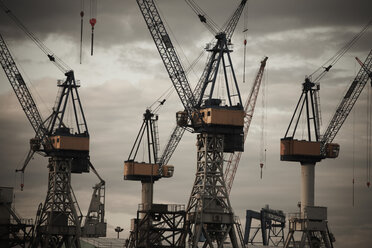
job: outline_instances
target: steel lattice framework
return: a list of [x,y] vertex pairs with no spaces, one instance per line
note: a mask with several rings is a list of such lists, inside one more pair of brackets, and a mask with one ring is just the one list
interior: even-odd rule
[[[206,237],[202,247],[216,247],[213,245],[221,246],[229,237],[233,247],[239,247],[235,227],[235,223],[234,214],[230,202],[223,175],[223,135],[198,134],[197,139],[197,164],[196,175],[186,212],[188,213],[187,226],[191,233],[189,236],[189,242],[192,247],[198,247],[202,236]],[[240,245],[244,246],[242,240]]]
[[[150,210],[140,209],[137,212],[137,218],[138,222],[135,226],[135,230],[131,232],[127,248],[143,248],[147,247],[158,248],[164,248],[168,247],[177,248],[181,248],[185,247],[185,241],[181,238],[185,235],[186,231],[184,224],[186,217],[186,213],[184,205],[176,205],[154,204]],[[140,218],[141,214],[143,218]]]
[[[206,65],[204,70],[193,92],[196,100],[200,99],[202,96],[202,88],[204,83],[212,80],[212,76],[215,75],[217,70],[218,70],[217,61],[214,56],[213,57],[211,53],[208,57]],[[224,33],[228,42],[230,42],[232,38],[233,34],[241,15],[247,1],[248,0],[243,0],[237,8],[233,14],[227,21],[221,33]]]
[[[243,0],[227,23],[225,31],[215,34],[216,42],[207,49],[210,53],[206,67],[193,93],[192,92],[177,54],[153,0],[136,0],[166,69],[185,109],[186,114],[195,132],[199,133],[198,138],[197,173],[187,209],[189,238],[195,248],[202,235],[207,238],[204,247],[214,247],[213,243],[217,243],[220,248],[229,236],[234,248],[239,246],[235,228],[236,224],[233,212],[229,201],[223,174],[223,156],[224,148],[228,151],[241,150],[239,140],[243,133],[243,126],[226,128],[220,127],[206,127],[201,120],[201,127],[194,124],[192,118],[196,114],[197,119],[202,119],[199,111],[203,106],[208,107],[221,100],[212,98],[219,68],[221,67],[228,98],[226,109],[243,110],[241,98],[230,55],[231,37],[247,1]],[[177,127],[173,132],[167,145],[164,153],[159,162],[166,164],[184,133],[184,129]],[[224,147],[224,135],[228,135],[231,142],[231,147]],[[233,77],[231,89],[228,80],[227,69]],[[242,237],[240,244],[243,245]],[[234,97],[238,100],[232,101]],[[184,240],[187,235],[183,235]]]
[[49,164],[48,189],[46,199],[37,219],[35,230],[34,238],[30,247],[59,247],[63,244],[67,247],[80,247],[80,243],[79,239],[81,234],[80,221],[76,210],[74,198],[71,189],[71,159],[53,158],[49,158]]
[[[257,74],[248,98],[245,104],[244,108],[245,112],[244,125],[244,142],[245,142],[253,116],[260,87],[261,83],[264,73],[264,71],[268,57],[265,57],[263,61],[261,61],[261,65]],[[238,151],[229,155],[226,166],[224,175],[227,189],[228,193],[230,194],[234,179],[240,160],[242,152]]]
[[[202,89],[204,84],[211,82],[217,73],[218,69],[218,64],[219,60],[216,58],[216,54],[210,53],[207,59],[207,62],[200,78],[193,91],[194,100],[197,101],[202,98]],[[174,152],[178,145],[186,129],[177,125],[176,125],[171,134],[160,159],[160,164],[166,165],[169,161]],[[221,33],[225,33],[226,41],[230,41],[232,37],[237,24],[247,1],[243,0],[233,14],[227,21]],[[141,6],[145,6],[143,4],[139,5],[142,11]],[[153,8],[156,5],[152,4]],[[155,42],[157,46],[158,48],[158,43]],[[173,54],[177,55],[176,51]],[[155,40],[154,36],[151,37]],[[149,24],[148,20],[146,23]],[[165,29],[163,31],[167,32]],[[160,19],[160,15],[158,18]],[[148,26],[150,31],[150,27]]]
[[45,131],[46,130],[43,124],[43,120],[30,92],[27,87],[23,78],[17,67],[9,50],[1,34],[0,35],[0,62],[5,73],[12,87],[15,92],[18,99],[30,123],[36,134],[36,138],[42,138]]
[[366,84],[370,78],[369,77],[368,71],[371,71],[372,67],[372,50],[371,50],[363,64],[365,65],[360,68],[358,73],[352,83],[339,105],[325,132],[321,139],[323,146],[323,150],[326,143],[331,143],[337,134],[353,107],[358,98]]
[[[36,133],[36,137],[30,141],[31,147],[22,169],[19,171],[23,172],[36,151],[50,158],[48,166],[49,171],[47,195],[43,206],[38,213],[38,220],[35,224],[31,247],[60,247],[63,243],[67,247],[80,247],[80,243],[79,239],[81,234],[80,221],[77,216],[77,203],[71,192],[71,172],[78,173],[89,172],[89,150],[72,150],[56,149],[52,144],[50,137],[53,136],[65,135],[71,137],[79,137],[89,139],[89,135],[87,125],[77,89],[80,86],[75,82],[74,74],[72,70],[65,72],[66,80],[58,85],[60,89],[55,106],[51,115],[43,122],[40,114],[32,97],[2,36],[0,34],[0,58],[1,64],[26,115]],[[64,121],[64,115],[68,105],[72,105],[75,123],[75,133],[72,133],[72,127],[67,127]]]
[[154,41],[168,73],[171,80],[177,92],[186,111],[191,114],[196,102],[189,83],[188,82],[185,72],[179,59],[175,49],[165,28],[164,24],[156,7],[154,2],[151,0],[137,0],[137,2],[144,18],[148,28]]
[[169,161],[181,139],[186,129],[177,125],[176,125],[172,132],[166,145],[164,149],[161,157],[159,161],[158,160],[159,164],[164,165],[168,164]]

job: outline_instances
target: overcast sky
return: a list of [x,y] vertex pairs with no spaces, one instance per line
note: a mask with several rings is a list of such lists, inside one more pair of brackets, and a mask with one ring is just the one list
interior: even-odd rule
[[[142,121],[142,114],[171,84],[135,0],[116,1],[112,0],[98,1],[95,34],[94,56],[90,56],[89,1],[85,1],[83,64],[79,64],[80,18],[81,1],[20,0],[16,1],[3,0],[8,6],[38,38],[73,69],[82,86],[79,90],[89,127],[92,163],[107,183],[106,196],[106,216],[108,223],[108,237],[115,237],[113,229],[118,225],[124,228],[122,238],[128,235],[130,219],[135,217],[140,197],[140,182],[123,181],[123,161],[126,160]],[[245,223],[245,213],[247,209],[259,210],[267,204],[288,213],[297,212],[297,203],[300,199],[300,164],[279,161],[279,140],[283,137],[301,92],[301,84],[305,78],[320,66],[357,33],[371,18],[372,1],[368,0],[316,0],[310,1],[288,0],[249,0],[247,14],[248,30],[247,34],[246,83],[242,84],[243,70],[243,17],[238,25],[233,38],[234,47],[233,60],[244,103],[263,57],[268,55],[267,72],[264,79],[266,86],[266,105],[267,161],[260,180],[259,160],[261,137],[262,94],[258,99],[257,105],[231,195],[231,202],[236,215]],[[334,247],[369,247],[372,241],[372,189],[366,186],[367,179],[366,168],[367,93],[370,88],[368,84],[335,140],[341,147],[340,156],[336,159],[324,160],[316,166],[315,204],[319,206],[327,206],[329,225],[337,240]],[[20,177],[13,172],[20,166],[29,148],[29,140],[34,134],[3,71],[0,71],[0,136],[1,186],[15,187],[15,205],[18,212],[25,217],[35,218],[37,205],[45,199],[47,184],[47,159],[36,155],[26,170],[24,192],[19,191]],[[44,118],[49,114],[57,93],[56,81],[64,77],[62,73],[50,63],[42,52],[2,12],[0,16],[0,32],[7,42]],[[213,36],[201,23],[185,2],[180,0],[156,0],[185,68],[197,57]],[[372,29],[369,29],[321,81],[322,132],[326,128],[343,94],[359,69],[354,57],[364,60],[372,47]],[[154,202],[187,204],[195,174],[196,162],[195,134],[186,133],[170,162],[175,168],[174,178],[160,180],[155,185]],[[161,149],[165,144],[175,122],[175,112],[183,108],[177,96],[174,92],[159,112],[159,126]],[[239,1],[195,0],[220,27],[235,9]],[[73,175],[72,184],[83,212],[87,212],[92,186],[99,181],[91,174]],[[188,76],[193,88],[199,77],[206,59],[206,54]],[[355,177],[355,207],[352,206],[353,164]]]

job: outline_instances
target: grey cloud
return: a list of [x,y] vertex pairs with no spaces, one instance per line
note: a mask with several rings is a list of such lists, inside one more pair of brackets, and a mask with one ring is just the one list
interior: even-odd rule
[[[171,85],[135,1],[98,1],[98,21],[96,29],[96,56],[86,57],[83,65],[78,65],[77,56],[80,28],[80,1],[4,1],[41,40],[66,42],[66,47],[73,47],[72,51],[57,46],[56,54],[62,54],[73,63],[77,78],[82,79],[82,86],[79,90],[91,135],[91,160],[107,183],[107,218],[111,226],[120,225],[128,227],[130,218],[134,217],[140,198],[140,183],[123,181],[123,162],[127,157],[142,120],[142,112]],[[371,1],[323,1],[265,0],[261,1],[249,1],[249,25],[247,52],[247,82],[239,85],[245,102],[247,96],[263,55],[269,56],[268,67],[268,79],[267,166],[264,170],[263,179],[259,179],[260,125],[260,97],[257,106],[231,195],[231,201],[236,214],[244,221],[246,209],[259,209],[268,203],[273,208],[291,212],[297,211],[296,205],[300,198],[300,164],[279,161],[279,140],[284,134],[301,91],[301,85],[306,75],[312,72],[337,51],[370,17]],[[335,160],[325,160],[316,167],[316,204],[328,206],[330,227],[337,239],[337,247],[367,246],[371,241],[368,235],[371,219],[369,213],[372,202],[365,184],[365,151],[356,154],[357,203],[354,209],[350,208],[353,126],[350,116],[335,141],[341,144],[341,156]],[[5,77],[1,77],[0,110],[0,158],[2,166],[0,176],[1,183],[16,187],[16,207],[23,216],[34,217],[38,203],[43,201],[46,193],[47,170],[45,158],[35,157],[26,173],[25,191],[19,192],[19,177],[14,177],[14,168],[19,165],[28,148],[28,139],[33,136],[33,132],[17,101]],[[56,91],[55,82],[61,75],[50,70],[49,64],[29,51],[25,54],[26,39],[1,12],[0,17],[0,32],[10,39],[11,46],[33,82],[32,90],[45,117],[54,102]],[[187,203],[195,173],[196,152],[195,147],[195,135],[186,133],[170,163],[176,167],[174,178],[161,180],[155,184],[155,202]],[[196,58],[202,48],[212,37],[201,24],[183,1],[157,0],[162,12],[189,60]],[[370,30],[321,82],[321,101],[324,127],[331,117],[344,90],[353,78],[355,69],[353,56],[357,55],[363,60],[371,48],[371,32]],[[174,92],[160,113],[159,126],[161,145],[165,144],[171,129],[174,125],[174,113],[183,107]],[[72,182],[82,209],[86,211],[93,184],[98,181],[91,173],[83,175],[73,175]],[[239,1],[201,1],[197,1],[219,24],[223,23]],[[359,143],[358,149],[364,149],[366,98],[364,92],[356,106],[355,140]],[[241,23],[234,37],[234,66],[241,82],[243,58]],[[190,80],[194,85],[204,66],[205,58],[195,68],[195,75],[190,75]],[[89,24],[85,23],[85,48],[89,47]]]

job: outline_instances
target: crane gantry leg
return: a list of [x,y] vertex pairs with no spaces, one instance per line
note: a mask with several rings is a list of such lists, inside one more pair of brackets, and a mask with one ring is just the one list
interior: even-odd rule
[[65,158],[58,158],[54,157],[49,159],[48,191],[45,202],[38,216],[40,216],[37,223],[35,223],[35,231],[32,243],[30,247],[60,247],[65,244],[65,247],[80,248],[80,234],[81,236],[80,222],[70,188],[71,176],[71,159]]
[[197,165],[196,176],[187,208],[187,228],[189,231],[189,242],[192,247],[198,247],[198,242],[203,242],[202,247],[222,247],[224,242],[228,241],[229,238],[233,247],[239,247],[235,227],[235,220],[233,211],[229,200],[229,196],[226,187],[223,172],[223,153],[224,135],[219,135],[202,133],[197,136]]

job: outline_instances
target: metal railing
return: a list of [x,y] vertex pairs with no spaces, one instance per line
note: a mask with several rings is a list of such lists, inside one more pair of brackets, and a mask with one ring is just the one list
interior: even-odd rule
[[[172,212],[185,211],[185,205],[183,204],[167,204],[166,207],[167,205],[167,210],[168,212]],[[142,204],[138,204],[138,211],[144,211],[145,209],[144,204],[140,203]],[[156,205],[158,204],[154,204],[152,205]]]

